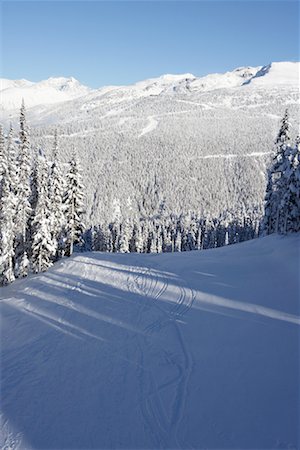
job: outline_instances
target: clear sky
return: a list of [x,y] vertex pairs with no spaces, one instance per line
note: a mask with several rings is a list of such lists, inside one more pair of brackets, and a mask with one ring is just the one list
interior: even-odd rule
[[14,79],[24,78],[37,81],[53,76],[73,76],[83,83],[92,87],[114,84],[126,84],[167,73],[192,73],[199,76],[214,72],[222,72],[246,65],[263,65],[272,61],[299,60],[299,2],[291,0],[281,0],[187,1],[41,1],[1,1],[1,43],[2,63],[1,76]]

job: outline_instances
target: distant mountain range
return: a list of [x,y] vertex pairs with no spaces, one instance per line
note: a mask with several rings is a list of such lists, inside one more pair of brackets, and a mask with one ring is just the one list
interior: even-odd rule
[[40,105],[54,104],[76,99],[84,96],[88,101],[103,95],[121,100],[125,98],[139,98],[151,96],[168,95],[175,93],[196,93],[207,92],[219,89],[239,87],[249,84],[264,87],[278,85],[299,85],[299,62],[277,62],[261,67],[242,67],[229,72],[212,74],[202,77],[197,77],[189,73],[178,75],[163,75],[157,78],[148,79],[129,86],[110,86],[97,89],[92,89],[83,85],[73,77],[67,78],[61,77],[49,79],[35,83],[27,80],[16,80],[0,79],[1,105],[1,111],[12,111],[19,108],[22,97],[28,109],[29,108]]

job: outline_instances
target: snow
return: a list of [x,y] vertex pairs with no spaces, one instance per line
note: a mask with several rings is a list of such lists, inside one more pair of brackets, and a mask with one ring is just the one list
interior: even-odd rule
[[299,442],[299,275],[299,259],[300,237],[299,233],[288,237],[272,236],[218,249],[172,254],[149,255],[88,253],[79,254],[58,263],[46,273],[30,277],[1,290],[2,330],[1,360],[2,364],[2,435],[0,445],[4,448],[22,449],[37,448],[59,449],[118,448],[299,448]]
[[233,71],[222,73],[210,74],[206,76],[199,78],[192,84],[192,88],[200,90],[204,92],[212,91],[216,89],[229,88],[237,87],[242,85],[245,81],[250,79],[256,74],[260,67],[245,67],[241,68],[238,68]]
[[266,66],[263,66],[256,74],[255,76],[245,83],[257,86],[266,87],[270,86],[273,87],[276,85],[293,86],[299,86],[300,78],[300,62],[274,62]]
[[1,105],[2,113],[18,109],[23,98],[28,109],[40,105],[50,105],[70,101],[83,96],[87,99],[80,109],[85,110],[96,108],[101,102],[107,98],[111,104],[154,96],[212,92],[216,90],[228,88],[237,88],[247,84],[264,87],[277,85],[298,86],[299,82],[299,62],[275,62],[266,66],[252,67],[241,67],[229,72],[212,74],[201,77],[197,77],[190,73],[176,75],[172,74],[166,74],[159,77],[141,81],[129,86],[108,86],[95,90],[82,85],[74,77],[53,77],[36,83],[25,80],[16,80],[0,79]]
[[139,138],[148,133],[149,133],[155,129],[157,128],[158,122],[153,116],[149,116],[148,119],[148,123],[142,130],[139,136]]
[[[133,199],[131,215],[139,215],[137,203],[142,199],[147,185],[157,176],[167,213],[198,211],[200,204],[204,214],[221,215],[229,206],[236,211],[242,208],[251,213],[261,209],[265,192],[265,181],[257,167],[262,166],[264,172],[284,110],[289,109],[294,139],[299,127],[299,84],[271,84],[267,87],[257,86],[254,81],[246,86],[242,84],[255,75],[262,67],[243,67],[224,74],[208,75],[204,81],[190,73],[181,75],[152,78],[131,86],[108,86],[98,90],[90,90],[85,94],[70,100],[52,104],[45,103],[31,108],[25,100],[28,122],[31,128],[31,141],[33,147],[43,148],[45,154],[50,155],[52,150],[53,130],[57,127],[59,143],[59,157],[62,162],[67,162],[74,150],[82,164],[83,178],[87,193],[86,225],[111,222],[113,216],[112,199],[116,194],[120,200],[122,217],[127,217],[126,199],[129,195]],[[18,107],[15,111],[0,108],[0,119],[6,133],[11,122],[17,135],[19,127],[19,108],[22,94],[14,100]],[[57,90],[53,78],[50,84],[55,92],[53,99],[69,98],[69,92]],[[242,188],[235,171],[242,157],[244,166]],[[40,103],[39,95],[45,88],[38,90],[34,87],[26,89],[34,94],[34,103]],[[271,75],[271,71],[256,80],[266,79]],[[229,181],[238,186],[237,191],[230,186]],[[285,76],[290,77],[288,71],[295,66],[291,63]],[[53,101],[47,97],[44,102]],[[56,85],[66,85],[61,81]]]
[[80,84],[75,78],[71,77],[70,78],[58,77],[35,83],[25,80],[14,80],[0,79],[1,105],[1,109],[9,111],[19,109],[23,98],[27,108],[34,107],[40,105],[48,105],[68,101],[77,98],[90,92],[89,88]]

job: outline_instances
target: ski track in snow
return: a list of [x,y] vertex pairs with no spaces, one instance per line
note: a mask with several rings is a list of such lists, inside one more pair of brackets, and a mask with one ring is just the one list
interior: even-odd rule
[[[193,305],[195,295],[192,289],[178,286],[177,300],[168,311],[157,303],[161,296],[167,292],[169,285],[166,279],[161,280],[152,269],[141,270],[137,275],[133,270],[127,281],[128,291],[138,293],[146,300],[140,311],[139,321],[141,322],[146,309],[155,308],[159,316],[157,320],[149,323],[144,329],[146,336],[151,337],[166,327],[172,326],[176,336],[177,343],[176,348],[181,354],[181,361],[176,363],[176,357],[167,354],[164,348],[160,348],[161,358],[174,368],[175,375],[168,382],[164,381],[157,386],[150,362],[146,365],[145,360],[147,345],[147,338],[139,337],[140,367],[148,366],[146,372],[144,368],[140,374],[140,390],[141,396],[140,407],[146,427],[150,426],[152,436],[160,439],[155,444],[164,448],[172,442],[172,448],[182,448],[177,436],[180,423],[183,416],[189,379],[192,369],[192,356],[185,342],[177,321],[185,315]],[[159,392],[173,385],[175,391],[171,408],[172,413],[169,418]],[[150,394],[145,393],[147,382],[145,375],[147,375]]]

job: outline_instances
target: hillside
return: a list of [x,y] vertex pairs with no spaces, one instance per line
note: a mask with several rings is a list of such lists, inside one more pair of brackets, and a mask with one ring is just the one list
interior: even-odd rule
[[0,290],[2,322],[1,351],[2,375],[2,417],[1,448],[9,449],[164,448],[180,449],[197,448],[299,448],[299,442],[299,330],[300,322],[299,299],[299,258],[300,238],[298,234],[287,237],[272,236],[213,250],[157,255],[83,253],[61,261],[46,273],[30,277]]
[[[2,106],[0,110],[0,119],[7,127],[11,119],[17,128],[18,111],[9,107],[11,101],[17,107],[20,103],[25,89],[28,94],[28,118],[34,147],[42,147],[47,153],[51,152],[54,130],[58,130],[60,153],[61,160],[66,163],[74,148],[82,164],[87,196],[86,221],[87,225],[140,216],[140,206],[147,192],[156,190],[159,202],[163,203],[165,212],[179,214],[194,211],[199,215],[216,217],[230,210],[233,216],[256,214],[260,218],[266,181],[265,172],[284,111],[288,107],[294,136],[299,128],[299,63],[279,62],[260,67],[243,67],[224,74],[211,74],[200,78],[190,73],[180,75],[167,75],[142,81],[130,86],[110,86],[94,90],[82,86],[74,79],[51,79],[24,87],[24,80],[2,90]],[[157,198],[150,198],[149,203],[157,204]],[[152,208],[147,215],[158,213]]]

